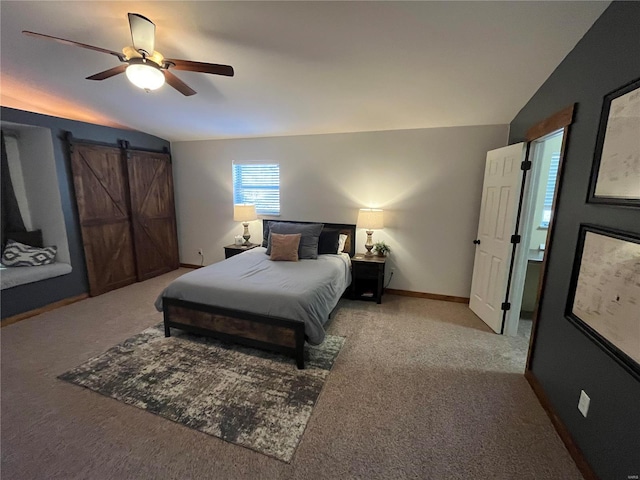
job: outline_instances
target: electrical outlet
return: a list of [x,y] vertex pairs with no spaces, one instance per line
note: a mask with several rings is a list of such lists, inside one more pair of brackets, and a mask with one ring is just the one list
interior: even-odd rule
[[390,274],[394,274],[395,269],[393,268],[390,269]]
[[581,392],[578,404],[578,409],[582,414],[586,419],[588,413],[590,402],[590,397],[583,391],[585,390],[581,390]]
[[203,255],[203,251],[202,249],[198,249],[198,255],[202,256]]

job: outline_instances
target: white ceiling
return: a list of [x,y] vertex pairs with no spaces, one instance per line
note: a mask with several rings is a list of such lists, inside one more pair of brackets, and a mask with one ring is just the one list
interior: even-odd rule
[[[509,123],[610,3],[581,1],[507,2],[37,2],[1,0],[0,5],[1,105],[89,122],[141,130],[172,141],[223,138],[366,131]],[[150,94],[136,88],[122,74],[98,83],[84,78],[120,64],[116,57],[23,35],[21,30],[30,30],[118,51],[131,43],[126,12],[140,13],[156,23],[156,49],[168,57],[233,65],[236,75],[231,78],[176,70],[175,74],[199,93],[187,98],[167,85]]]

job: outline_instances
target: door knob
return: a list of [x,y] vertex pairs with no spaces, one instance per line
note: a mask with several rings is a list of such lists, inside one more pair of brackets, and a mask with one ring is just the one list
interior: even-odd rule
[[474,244],[478,245],[482,242],[478,239],[477,239],[473,241]]

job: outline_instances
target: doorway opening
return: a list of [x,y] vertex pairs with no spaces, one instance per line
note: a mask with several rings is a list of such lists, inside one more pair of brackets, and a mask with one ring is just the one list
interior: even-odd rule
[[565,130],[564,127],[530,142],[529,159],[531,163],[531,172],[526,180],[523,198],[522,215],[519,229],[523,240],[514,264],[514,273],[511,286],[512,305],[517,308],[507,314],[504,329],[505,334],[530,338],[533,320],[539,304],[540,299],[543,265],[547,252],[549,228],[552,220],[558,181],[558,173],[563,147]]
[[[536,341],[538,306],[543,303],[543,287],[545,282],[547,258],[551,253],[553,237],[554,211],[559,193],[562,173],[562,161],[575,105],[569,106],[531,127],[526,133],[526,143],[518,143],[487,152],[478,234],[475,240],[475,254],[469,308],[496,333],[516,336],[520,325],[522,336],[530,336],[530,345]],[[521,324],[521,311],[525,320]],[[528,355],[527,368],[531,360]]]

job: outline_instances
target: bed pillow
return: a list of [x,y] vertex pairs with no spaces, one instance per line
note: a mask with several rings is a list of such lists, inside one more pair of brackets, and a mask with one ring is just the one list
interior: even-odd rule
[[340,231],[336,229],[328,229],[324,228],[319,237],[318,250],[318,254],[334,254],[338,251]]
[[343,253],[343,252],[345,248],[347,239],[348,239],[348,235],[344,234],[340,234],[339,237],[339,241],[337,251],[338,254]]
[[[299,259],[317,259],[318,251],[318,243],[320,234],[324,225],[323,223],[313,224],[290,223],[276,222],[270,222],[269,227],[270,235],[274,233],[279,234],[291,234],[300,233],[301,237],[298,252]],[[271,239],[269,240],[266,254],[271,255]]]
[[270,260],[275,261],[291,261],[298,262],[298,250],[301,238],[301,233],[293,234],[279,234],[271,232],[270,237],[271,245]]
[[55,246],[40,248],[34,247],[17,242],[13,240],[9,239],[2,255],[2,263],[6,266],[13,267],[40,266],[54,263],[57,250]]
[[270,231],[269,232],[271,222],[266,220],[263,220],[263,238],[261,246],[265,248],[268,248],[269,235]]
[[32,230],[34,231],[14,232],[6,232],[5,239],[9,239],[29,246],[43,248],[43,238],[41,230]]

